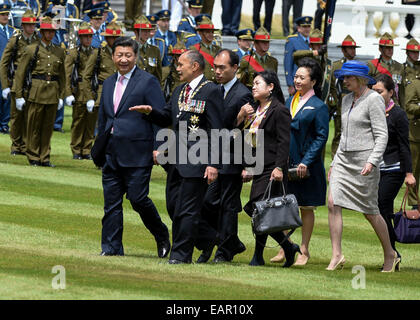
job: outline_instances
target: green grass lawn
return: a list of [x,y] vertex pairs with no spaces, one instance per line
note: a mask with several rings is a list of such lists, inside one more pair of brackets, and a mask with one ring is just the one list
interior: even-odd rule
[[[10,155],[10,139],[8,135],[0,135],[0,299],[243,299],[420,299],[420,245],[397,245],[403,257],[401,272],[383,275],[379,270],[383,262],[382,248],[371,227],[360,213],[344,211],[343,251],[348,262],[342,271],[330,272],[324,270],[329,262],[331,251],[326,207],[319,208],[316,213],[316,222],[310,248],[311,258],[307,266],[284,269],[279,265],[270,263],[269,259],[277,253],[278,248],[266,248],[265,253],[266,266],[260,267],[247,266],[253,253],[254,243],[249,217],[242,212],[239,217],[239,236],[246,245],[248,250],[235,258],[233,263],[220,265],[211,264],[169,265],[157,256],[155,240],[143,225],[137,213],[132,210],[127,200],[124,205],[124,242],[126,257],[100,257],[101,220],[103,215],[103,199],[101,183],[101,172],[95,168],[91,161],[73,161],[69,145],[70,140],[71,108],[66,107],[64,126],[65,134],[53,132],[51,160],[57,168],[30,167],[25,157]],[[150,196],[156,204],[164,222],[171,230],[171,223],[165,209],[165,172],[159,167],[154,168],[150,189]],[[51,269],[57,265],[65,267],[66,288],[62,290],[53,289],[52,285],[55,275]],[[359,265],[366,269],[366,289],[353,289],[352,284],[357,273],[352,273],[352,268]],[[243,190],[243,204],[248,199],[249,183]],[[300,230],[293,235],[294,242],[300,243]],[[268,246],[275,247],[274,240],[269,240]],[[401,192],[395,206],[399,208]],[[195,261],[200,252],[194,252]],[[327,152],[328,165],[330,160]]]

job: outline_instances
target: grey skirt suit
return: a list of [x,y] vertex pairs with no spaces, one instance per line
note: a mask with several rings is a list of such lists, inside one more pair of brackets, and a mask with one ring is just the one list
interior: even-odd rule
[[[386,148],[388,139],[388,134],[385,111],[385,104],[383,99],[379,94],[372,90],[368,89],[353,105],[353,93],[349,94],[343,98],[342,107],[342,132],[338,150],[331,165],[332,169],[330,177],[330,194],[335,205],[367,214],[379,214],[378,203],[378,192],[380,175],[379,166]],[[364,166],[368,162],[374,166],[370,174],[362,177],[361,172]]]

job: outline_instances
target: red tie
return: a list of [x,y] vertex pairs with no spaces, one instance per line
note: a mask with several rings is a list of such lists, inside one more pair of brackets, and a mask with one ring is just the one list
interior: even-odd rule
[[189,84],[187,84],[184,97],[184,102],[187,103],[188,99],[190,94],[191,88]]

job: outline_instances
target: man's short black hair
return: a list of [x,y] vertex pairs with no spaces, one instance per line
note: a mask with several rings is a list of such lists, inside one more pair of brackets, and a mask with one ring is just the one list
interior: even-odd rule
[[219,50],[215,56],[215,58],[219,55],[224,52],[226,52],[228,53],[230,58],[229,61],[230,66],[233,67],[235,65],[239,65],[239,57],[236,53],[229,49],[224,48],[220,50]]
[[137,55],[139,48],[139,47],[138,43],[134,40],[128,37],[118,37],[115,41],[112,48],[112,54],[114,54],[116,49],[116,47],[120,46],[125,47],[131,47],[136,55]]

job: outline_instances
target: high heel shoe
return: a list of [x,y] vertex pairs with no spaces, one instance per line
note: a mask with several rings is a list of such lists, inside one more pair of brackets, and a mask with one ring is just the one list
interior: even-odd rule
[[292,244],[292,247],[290,251],[288,250],[286,250],[290,252],[285,252],[286,261],[282,267],[285,268],[291,267],[294,263],[295,261],[296,253],[298,253],[302,254],[300,250],[300,247],[296,244]]
[[382,270],[381,272],[389,273],[391,272],[395,272],[396,268],[399,272],[400,266],[399,267],[401,260],[401,259],[396,252],[395,252],[392,268],[389,270]]
[[331,271],[333,271],[337,269],[338,266],[340,269],[340,270],[344,268],[344,264],[346,263],[345,257],[343,255],[338,262],[338,263],[336,264],[332,267],[327,267],[326,270]]

